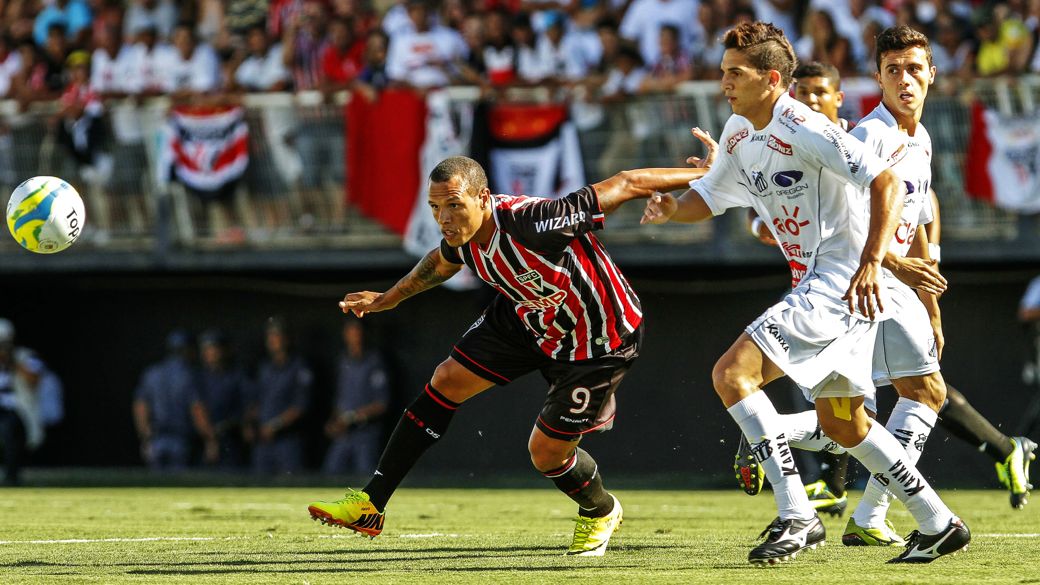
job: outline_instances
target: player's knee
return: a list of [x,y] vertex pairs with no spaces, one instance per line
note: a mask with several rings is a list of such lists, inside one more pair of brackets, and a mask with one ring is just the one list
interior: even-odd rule
[[866,431],[858,429],[857,425],[852,421],[839,420],[832,418],[820,417],[820,427],[824,434],[839,445],[845,448],[853,447],[861,442],[866,435]]
[[574,447],[571,444],[564,447],[548,445],[532,437],[528,446],[532,465],[538,470],[544,472],[558,468],[566,462],[573,452]]
[[755,390],[748,377],[729,364],[721,360],[715,364],[712,373],[712,379],[714,388],[717,394],[727,406],[735,404]]
[[937,373],[920,378],[912,384],[906,385],[897,385],[897,392],[902,397],[925,405],[937,412],[940,410],[947,397],[946,387],[941,376]]
[[435,369],[430,381],[430,384],[444,397],[457,403],[463,403],[468,397],[464,391],[463,385],[459,383],[455,369],[461,367],[450,360],[445,360]]

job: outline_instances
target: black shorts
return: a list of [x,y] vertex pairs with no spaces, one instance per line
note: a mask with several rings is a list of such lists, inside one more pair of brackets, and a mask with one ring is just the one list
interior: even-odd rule
[[583,433],[608,431],[612,426],[616,410],[614,392],[639,353],[643,329],[641,325],[610,354],[594,359],[568,362],[555,360],[544,354],[536,344],[530,332],[523,326],[510,303],[498,295],[453,348],[450,356],[472,373],[502,386],[527,373],[538,370],[550,385],[545,402],[535,425],[548,436],[563,440],[578,440]]

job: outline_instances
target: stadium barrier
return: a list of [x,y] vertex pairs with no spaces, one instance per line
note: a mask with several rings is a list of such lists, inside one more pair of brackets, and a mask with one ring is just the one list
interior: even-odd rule
[[[36,103],[23,112],[14,101],[0,102],[0,187],[8,192],[20,181],[32,175],[61,175],[79,188],[88,206],[87,230],[77,247],[79,254],[103,257],[110,252],[149,252],[153,263],[184,250],[195,254],[244,248],[263,251],[394,248],[401,239],[355,209],[345,188],[347,172],[344,147],[346,94],[327,101],[317,92],[250,94],[242,99],[248,130],[248,167],[229,195],[229,206],[215,205],[161,174],[158,167],[171,156],[166,150],[170,102],[165,99],[109,101],[104,122],[111,168],[78,167],[58,141],[54,104]],[[945,257],[973,261],[1040,258],[1036,217],[1012,213],[970,198],[965,191],[965,159],[971,137],[971,107],[975,100],[1007,116],[1034,113],[1040,94],[1040,76],[1013,79],[975,80],[973,84],[937,86],[930,96],[924,119],[934,144],[933,180],[942,205]],[[619,104],[571,103],[571,118],[577,127],[586,180],[593,182],[624,168],[679,165],[698,150],[688,128],[697,124],[717,137],[730,112],[715,82],[688,82],[672,94],[638,97]],[[697,226],[638,226],[639,206],[627,206],[612,218],[609,239],[618,246],[681,243],[693,257],[710,258],[717,250],[750,245],[738,213]],[[445,89],[459,143],[468,148],[476,88]],[[869,79],[846,80],[845,116],[856,120],[876,98],[876,83]],[[510,96],[525,101],[551,100],[548,90],[527,89]],[[0,258],[19,252],[13,240],[1,238]],[[733,255],[723,255],[722,262],[732,261]]]

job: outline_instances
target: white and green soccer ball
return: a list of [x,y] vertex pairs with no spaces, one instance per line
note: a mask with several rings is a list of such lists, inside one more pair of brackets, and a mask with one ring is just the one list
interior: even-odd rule
[[75,189],[61,178],[47,176],[37,176],[22,182],[13,192],[7,206],[7,223],[13,237],[24,248],[34,253],[49,254],[59,252],[71,246],[81,234],[84,226],[85,216],[83,201]]

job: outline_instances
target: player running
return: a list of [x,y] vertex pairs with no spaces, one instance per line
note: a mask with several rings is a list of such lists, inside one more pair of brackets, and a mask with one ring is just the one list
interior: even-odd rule
[[622,521],[622,504],[605,489],[595,459],[577,446],[583,434],[611,429],[615,413],[614,392],[640,351],[642,328],[640,301],[593,232],[604,227],[604,217],[627,201],[682,187],[705,172],[704,168],[629,170],[555,200],[523,196],[491,195],[484,170],[470,158],[454,157],[440,162],[430,174],[428,202],[444,236],[440,248],[430,252],[412,271],[386,292],[347,293],[339,307],[358,316],[394,309],[403,300],[446,281],[465,265],[500,293],[438,366],[426,387],[404,413],[385,448],[374,474],[363,490],[349,490],[342,500],[310,504],[311,517],[373,537],[383,530],[385,505],[418,458],[443,436],[460,404],[497,384],[502,386],[531,371],[540,371],[551,386],[529,439],[532,464],[580,507],[568,555],[603,556],[611,536]]
[[[996,460],[999,480],[1011,491],[1012,507],[1024,507],[1029,488],[1028,475],[1035,443],[1024,437],[1009,438],[998,431],[969,404],[962,394],[947,387],[938,369],[944,340],[936,296],[914,291],[894,278],[886,279],[893,315],[881,324],[875,348],[873,377],[876,387],[892,383],[900,397],[885,427],[904,443],[909,459],[916,462],[936,421],[974,446],[984,445]],[[926,37],[904,25],[884,30],[877,40],[878,79],[883,95],[882,103],[859,123],[851,133],[866,143],[869,148],[883,157],[906,183],[907,195],[900,225],[889,252],[926,258],[938,248],[931,246],[930,231],[938,232],[930,186],[931,143],[926,130],[920,121],[928,88],[934,78],[930,48]],[[891,498],[885,487],[873,478],[846,527],[842,542],[851,546],[902,546],[906,544],[886,518]],[[791,445],[797,448],[839,450],[819,429],[814,411],[783,417],[792,434]],[[761,477],[755,462],[737,452],[740,476]],[[876,414],[876,406],[868,404],[866,410]],[[934,224],[934,231],[924,227]]]
[[965,525],[950,511],[908,458],[901,444],[886,429],[865,415],[864,400],[874,395],[870,367],[878,316],[884,320],[882,260],[913,286],[939,294],[946,282],[924,261],[885,255],[899,223],[903,186],[897,175],[863,145],[786,94],[796,62],[792,47],[779,29],[763,22],[744,23],[729,31],[724,38],[722,89],[734,112],[724,128],[719,156],[709,172],[680,197],[654,195],[647,204],[643,222],[701,221],[732,207],[753,207],[768,222],[792,269],[800,277],[794,290],[750,324],[713,368],[714,388],[751,444],[751,449],[773,486],[779,514],[763,533],[767,539],[748,554],[751,563],[774,563],[791,558],[804,548],[814,548],[825,539],[824,527],[809,502],[791,455],[788,432],[761,386],[785,374],[808,391],[824,431],[894,489],[920,526],[919,546],[889,562],[927,562],[965,547],[971,537]]

